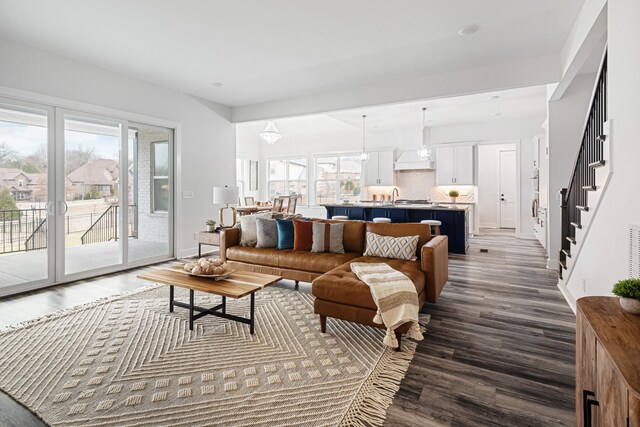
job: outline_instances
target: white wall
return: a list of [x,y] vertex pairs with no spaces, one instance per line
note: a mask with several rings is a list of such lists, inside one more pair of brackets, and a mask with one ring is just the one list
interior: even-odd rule
[[[638,99],[640,99],[640,57],[637,53],[637,48],[640,43],[640,27],[636,24],[640,13],[640,3],[636,0],[608,0],[608,114],[613,123],[611,141],[611,165],[613,173],[599,208],[596,213],[568,284],[568,288],[574,299],[584,295],[610,295],[612,286],[616,281],[628,277],[629,244],[628,229],[630,223],[640,223],[640,198],[636,195],[639,181],[638,162],[640,158],[640,122],[638,118]],[[586,289],[582,286],[586,280]]]
[[84,104],[177,122],[181,125],[176,140],[178,154],[176,181],[178,190],[189,190],[194,192],[194,198],[181,200],[176,213],[178,219],[176,239],[178,257],[195,251],[194,232],[203,228],[205,219],[212,217],[217,209],[212,203],[212,189],[214,185],[232,184],[235,180],[235,126],[229,122],[230,108],[197,99],[172,90],[33,48],[4,39],[0,39],[0,96],[11,95],[25,97],[24,91],[32,92],[41,101]]
[[431,134],[434,144],[453,142],[473,141],[484,142],[501,142],[518,140],[517,151],[520,184],[519,199],[519,220],[520,224],[519,237],[533,238],[533,223],[531,219],[531,203],[533,196],[533,187],[530,180],[533,175],[533,154],[532,137],[543,133],[544,129],[541,127],[544,117],[519,120],[497,121],[454,126],[434,127]]
[[498,198],[500,187],[499,179],[500,173],[499,155],[503,151],[516,151],[516,144],[489,144],[489,145],[478,145],[478,183],[478,204],[480,227],[495,228],[499,228],[498,213]]
[[549,102],[549,120],[548,124],[549,152],[549,175],[548,198],[548,229],[549,237],[547,246],[548,268],[557,269],[561,239],[560,190],[567,187],[576,162],[577,154],[581,143],[587,111],[595,80],[595,74],[578,75],[564,93],[561,99]]

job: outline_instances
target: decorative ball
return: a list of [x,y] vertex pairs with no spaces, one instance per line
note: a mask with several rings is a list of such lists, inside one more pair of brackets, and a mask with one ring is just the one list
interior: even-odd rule
[[214,268],[214,274],[219,275],[224,273],[224,269],[222,267],[218,266]]
[[197,265],[199,266],[195,266],[192,271],[192,274],[198,275],[203,274],[203,270],[201,266]]
[[204,261],[208,261],[207,258],[203,258],[205,257],[201,258],[196,262],[199,264]]
[[189,272],[192,271],[196,264],[194,263],[187,263],[184,265],[184,269]]

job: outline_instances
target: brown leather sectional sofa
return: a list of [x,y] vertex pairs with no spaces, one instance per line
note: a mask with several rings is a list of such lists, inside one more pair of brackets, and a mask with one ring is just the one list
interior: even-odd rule
[[[326,318],[331,317],[377,327],[382,326],[372,322],[377,310],[367,285],[360,281],[350,269],[350,262],[383,262],[404,273],[415,285],[420,305],[426,302],[435,303],[448,278],[448,242],[446,236],[431,236],[430,228],[427,224],[407,223],[375,223],[360,221],[339,221],[345,224],[343,237],[345,254],[303,252],[290,250],[278,250],[274,248],[239,247],[240,229],[226,229],[221,232],[220,255],[232,268],[277,275],[290,280],[312,282],[312,292],[315,297],[314,310],[320,317],[322,332],[326,331]],[[388,236],[419,236],[417,252],[418,261],[410,261],[364,256],[366,231]],[[395,331],[398,338],[409,329],[404,325]],[[323,222],[338,222],[329,220]]]

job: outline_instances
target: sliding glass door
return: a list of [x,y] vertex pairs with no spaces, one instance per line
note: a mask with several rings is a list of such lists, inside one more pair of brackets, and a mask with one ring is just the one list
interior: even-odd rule
[[104,116],[0,98],[0,296],[67,281],[79,279],[173,258],[173,130]]
[[50,226],[54,217],[53,164],[53,109],[45,106],[9,100],[0,99],[0,295],[47,285],[53,283],[54,257],[52,241],[54,229]]

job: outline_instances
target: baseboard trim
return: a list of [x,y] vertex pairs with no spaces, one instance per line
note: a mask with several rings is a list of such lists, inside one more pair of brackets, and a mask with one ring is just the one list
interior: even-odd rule
[[563,284],[559,282],[557,286],[568,304],[572,310],[575,316],[577,310],[576,305],[576,300],[568,288]]

